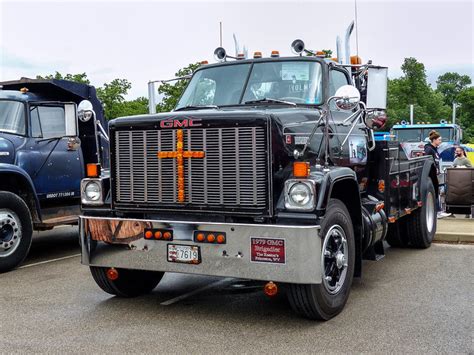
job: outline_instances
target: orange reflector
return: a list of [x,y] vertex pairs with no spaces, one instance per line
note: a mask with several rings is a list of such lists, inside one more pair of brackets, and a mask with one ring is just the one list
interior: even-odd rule
[[217,243],[221,244],[225,242],[225,236],[223,234],[219,234],[218,236],[217,234]]
[[264,288],[264,292],[267,296],[271,297],[275,296],[278,292],[278,288],[276,284],[271,281],[266,284],[265,284]]
[[257,58],[262,58],[262,52],[258,51],[256,51],[255,53],[254,51],[254,56],[252,57]]
[[303,178],[305,178],[309,176],[310,168],[309,162],[294,162],[293,167],[293,173],[294,177]]
[[169,232],[164,232],[163,234],[163,238],[166,239],[170,239],[171,237],[171,233]]
[[271,57],[278,57],[280,56],[279,51],[275,50],[274,49],[271,53]]
[[381,202],[377,204],[375,208],[375,211],[378,212],[384,208],[384,202]]
[[215,235],[213,234],[208,234],[207,236],[207,240],[209,243],[213,243],[216,239]]
[[106,271],[106,275],[109,280],[114,281],[118,279],[119,275],[118,271],[114,268],[110,268]]
[[385,181],[383,180],[379,180],[378,183],[378,188],[379,192],[383,193],[385,190]]
[[162,233],[160,231],[156,231],[154,235],[155,239],[161,239],[162,237]]
[[100,164],[93,163],[89,163],[86,167],[87,171],[87,177],[99,177],[100,173]]
[[362,59],[358,56],[351,56],[350,59],[352,65],[362,64]]
[[153,235],[152,231],[149,231],[149,230],[145,232],[145,238],[147,239],[151,239]]
[[196,236],[196,240],[200,242],[204,242],[205,240],[205,235],[202,233],[198,233]]
[[395,223],[396,219],[395,217],[389,217],[388,219],[389,223]]

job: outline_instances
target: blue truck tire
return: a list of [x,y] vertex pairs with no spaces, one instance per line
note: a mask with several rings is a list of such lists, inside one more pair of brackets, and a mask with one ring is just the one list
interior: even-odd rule
[[27,255],[31,245],[33,228],[31,214],[24,200],[12,192],[0,191],[0,273],[11,270],[21,264]]

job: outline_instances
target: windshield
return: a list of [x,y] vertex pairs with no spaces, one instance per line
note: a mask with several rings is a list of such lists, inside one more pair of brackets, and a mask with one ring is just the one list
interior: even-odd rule
[[395,130],[395,132],[399,142],[420,142],[428,140],[429,134],[432,130],[436,130],[441,136],[444,141],[453,141],[454,130],[451,128],[420,128],[415,129],[399,129]]
[[293,103],[310,104],[322,104],[322,71],[320,63],[308,61],[279,61],[277,62],[263,62],[252,64],[248,63],[228,65],[199,70],[193,77],[177,105],[176,109],[188,106],[204,106],[213,105],[220,106],[244,104],[249,101],[268,99],[288,101]]
[[16,101],[10,101],[0,100],[0,132],[5,132],[22,135],[25,135],[25,123],[24,104],[20,102]]

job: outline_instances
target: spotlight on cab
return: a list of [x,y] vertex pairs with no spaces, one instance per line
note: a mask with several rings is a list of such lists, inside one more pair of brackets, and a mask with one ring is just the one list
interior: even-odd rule
[[217,47],[214,52],[214,56],[217,61],[222,62],[226,60],[227,55],[225,49],[222,47]]
[[301,54],[305,49],[305,45],[303,41],[299,39],[297,39],[293,41],[291,45],[292,52],[295,54]]

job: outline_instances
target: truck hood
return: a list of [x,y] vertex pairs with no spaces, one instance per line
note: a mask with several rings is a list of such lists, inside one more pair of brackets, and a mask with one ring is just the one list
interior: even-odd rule
[[15,160],[15,146],[12,139],[9,139],[11,135],[4,133],[0,133],[0,163],[8,164],[12,164]]

